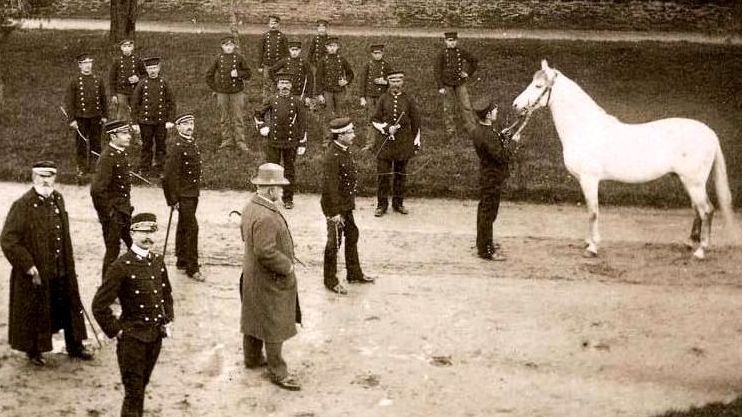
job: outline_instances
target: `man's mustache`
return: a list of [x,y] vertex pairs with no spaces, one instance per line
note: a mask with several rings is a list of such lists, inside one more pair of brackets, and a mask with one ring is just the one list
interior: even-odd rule
[[153,240],[149,238],[145,238],[142,242],[146,244],[154,244],[154,241]]

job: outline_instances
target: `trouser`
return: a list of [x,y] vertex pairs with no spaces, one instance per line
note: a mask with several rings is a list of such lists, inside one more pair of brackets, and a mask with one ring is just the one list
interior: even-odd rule
[[131,121],[131,103],[132,95],[130,94],[116,93],[118,104],[116,105],[115,118],[118,120],[127,121]]
[[399,160],[377,159],[377,180],[378,184],[377,191],[377,206],[387,210],[388,206],[388,197],[392,193],[392,207],[397,208],[402,206],[404,201],[406,181],[406,171],[408,160]]
[[344,225],[341,225],[327,219],[327,241],[324,253],[324,285],[330,290],[339,283],[337,276],[337,255],[342,242],[343,234],[345,237],[345,251],[346,279],[350,281],[363,278],[363,274],[361,269],[357,247],[357,243],[359,239],[359,231],[354,221],[352,210],[341,213],[344,220]]
[[320,122],[322,129],[324,142],[329,142],[331,139],[330,131],[328,126],[329,120],[346,115],[349,115],[350,111],[349,94],[346,87],[337,92],[326,91],[322,93],[325,100],[325,107],[321,113]]
[[177,261],[177,265],[184,267],[186,273],[191,275],[199,271],[198,256],[198,237],[199,227],[196,216],[196,212],[198,201],[198,197],[181,197],[179,201],[178,210],[179,213],[175,239],[175,249]]
[[220,129],[222,143],[245,143],[245,124],[243,115],[245,104],[245,92],[238,92],[236,93],[217,93],[217,103],[219,111]]
[[443,95],[444,115],[444,121],[446,132],[452,135],[456,133],[456,115],[455,110],[458,106],[460,116],[465,124],[476,125],[476,119],[473,113],[469,93],[466,84],[462,84],[457,86],[445,86],[446,91]]
[[379,133],[373,126],[372,123],[373,116],[374,116],[379,99],[379,97],[366,97],[366,105],[365,109],[366,121],[366,135],[364,139],[364,144],[367,145],[372,144]]
[[[79,117],[74,119],[77,121],[79,131],[85,138],[81,137],[76,130],[74,133],[76,148],[76,159],[78,171],[83,173],[87,173],[94,169],[98,157],[93,154],[94,152],[100,155],[101,149],[101,116],[97,117]],[[85,140],[89,140],[89,143]]]
[[[66,277],[62,276],[54,277],[49,280],[50,305],[51,328],[48,333],[57,333],[60,329],[64,331],[65,344],[68,353],[73,354],[78,353],[83,349],[82,342],[83,335],[77,335],[73,328],[71,305],[67,291],[67,284]],[[39,341],[37,336],[34,340],[34,345],[26,351],[27,355],[31,357],[39,355],[42,349],[39,346]],[[38,333],[47,334],[46,330],[42,330]]]
[[140,124],[142,142],[142,146],[139,165],[139,170],[143,172],[149,171],[151,166],[154,148],[155,161],[154,164],[155,170],[159,170],[163,167],[166,154],[166,141],[167,131],[163,122],[156,124]]
[[289,183],[289,184],[284,187],[283,196],[283,202],[292,202],[295,189],[296,174],[295,171],[296,148],[279,148],[266,145],[264,147],[264,151],[266,162],[278,164],[282,164],[284,168],[284,174]]
[[145,390],[161,350],[162,339],[158,337],[154,342],[144,342],[130,336],[123,336],[118,340],[117,349],[117,357],[124,390],[124,398],[121,410],[121,417],[139,417],[143,415]]
[[102,274],[104,278],[110,264],[117,259],[120,251],[120,241],[124,241],[125,245],[130,248],[132,244],[132,239],[130,233],[130,229],[131,219],[130,215],[114,210],[113,214],[109,214],[98,211],[98,217],[102,227],[104,240],[106,249],[103,261]]
[[285,378],[288,374],[287,366],[285,361],[282,357],[282,342],[274,343],[268,343],[250,335],[245,334],[243,337],[243,346],[244,362],[247,367],[255,367],[260,365],[263,357],[262,354],[263,346],[265,346],[266,357],[268,370],[271,378],[275,380],[279,380]]
[[477,233],[476,242],[478,254],[485,255],[492,252],[494,248],[493,241],[493,224],[497,217],[499,208],[501,193],[500,187],[489,189],[482,189],[480,193],[480,199],[477,210]]
[[263,76],[262,83],[262,96],[263,102],[269,100],[275,91],[276,86],[273,81],[271,74],[270,66],[264,65],[262,75]]

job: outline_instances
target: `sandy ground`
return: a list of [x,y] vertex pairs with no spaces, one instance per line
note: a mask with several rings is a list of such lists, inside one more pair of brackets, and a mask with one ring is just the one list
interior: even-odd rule
[[[296,208],[286,213],[294,235],[298,256],[308,265],[297,272],[305,323],[298,336],[285,343],[285,357],[305,386],[297,393],[283,391],[268,382],[261,371],[242,368],[237,285],[241,252],[238,219],[227,217],[230,210],[243,208],[249,193],[206,191],[202,197],[198,214],[201,227],[200,250],[207,283],[193,282],[174,269],[171,240],[169,262],[175,298],[175,338],[166,341],[148,391],[145,414],[149,416],[591,416],[648,416],[670,409],[732,399],[742,391],[742,358],[740,352],[742,297],[742,252],[720,236],[707,261],[695,262],[681,244],[691,225],[690,210],[656,210],[608,207],[602,210],[603,249],[599,259],[583,259],[581,253],[586,217],[582,207],[503,204],[496,230],[510,260],[494,264],[476,259],[473,244],[476,201],[409,200],[410,215],[373,218],[373,199],[360,198],[357,219],[361,232],[360,253],[365,272],[378,277],[376,285],[351,287],[349,296],[340,297],[323,289],[321,268],[324,243],[324,224],[317,195],[297,195]],[[92,363],[74,362],[62,353],[48,354],[49,366],[37,370],[7,346],[8,262],[0,260],[0,416],[118,416],[122,395],[113,342],[106,343]],[[82,297],[88,307],[98,284],[103,250],[101,233],[86,188],[61,185],[70,213]],[[163,222],[160,234],[163,241],[167,211],[160,189],[138,188],[133,192],[136,209],[154,211]],[[1,183],[0,213],[3,221],[11,202],[29,187],[23,184]]]

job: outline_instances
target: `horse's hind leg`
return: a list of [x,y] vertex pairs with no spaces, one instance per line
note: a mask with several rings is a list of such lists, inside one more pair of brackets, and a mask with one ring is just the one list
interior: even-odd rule
[[697,210],[696,211],[694,207],[695,217],[691,229],[690,235],[688,240],[685,245],[689,250],[693,250],[700,242],[701,238],[701,232],[702,220]]
[[584,178],[580,178],[580,183],[587,207],[589,218],[589,234],[586,240],[587,246],[584,253],[584,256],[589,257],[593,257],[597,256],[598,248],[601,239],[599,231],[599,224],[598,220],[599,212],[599,202],[598,198],[599,180],[592,178]]
[[[704,259],[706,250],[709,248],[710,242],[712,217],[714,209],[708,198],[705,187],[702,183],[698,185],[686,185],[693,207],[701,221],[699,233],[700,237],[700,244],[697,249],[693,252],[693,257],[700,259]],[[694,222],[691,238],[693,238],[693,232],[696,228],[696,220]]]

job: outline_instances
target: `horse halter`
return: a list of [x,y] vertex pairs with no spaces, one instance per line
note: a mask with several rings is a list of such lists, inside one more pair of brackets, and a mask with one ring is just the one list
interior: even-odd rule
[[534,110],[536,103],[540,102],[540,101],[544,95],[548,93],[547,100],[545,106],[545,108],[549,106],[552,90],[556,80],[559,74],[560,73],[556,72],[554,77],[551,81],[544,89],[538,97],[534,102],[534,105],[529,108],[529,112]]

